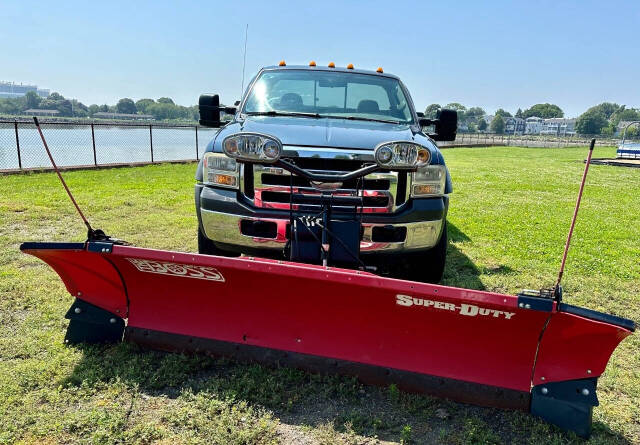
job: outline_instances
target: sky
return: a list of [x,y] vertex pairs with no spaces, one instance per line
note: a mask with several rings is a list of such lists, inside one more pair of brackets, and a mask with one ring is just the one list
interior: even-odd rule
[[202,92],[219,93],[223,104],[240,99],[245,26],[249,24],[245,82],[262,66],[274,65],[284,58],[288,65],[335,62],[338,67],[353,63],[357,68],[374,69],[381,65],[385,71],[398,75],[407,86],[419,111],[432,103],[459,102],[467,106],[482,106],[489,114],[501,107],[512,113],[538,103],[550,102],[559,105],[568,117],[575,117],[591,106],[607,100],[640,108],[640,5],[637,0],[619,1],[445,1],[296,1],[166,1],[37,1],[1,0],[0,5],[0,40],[3,44],[0,68],[0,80],[35,84],[87,104],[114,104],[121,97],[156,99],[165,95],[182,105],[194,105]]

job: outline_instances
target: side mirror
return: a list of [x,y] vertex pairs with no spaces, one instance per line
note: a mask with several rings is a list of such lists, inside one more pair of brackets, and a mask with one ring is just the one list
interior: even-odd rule
[[424,116],[424,112],[417,111],[416,113],[419,118],[423,118]]
[[442,109],[438,111],[436,119],[432,119],[420,118],[419,121],[421,127],[435,126],[435,133],[428,135],[433,139],[437,141],[451,141],[455,140],[457,131],[457,112],[454,110],[446,109]]
[[226,124],[226,122],[221,121],[221,111],[228,114],[235,114],[237,108],[231,107],[221,107],[220,104],[218,95],[203,94],[199,98],[199,115],[200,117],[199,122],[202,126],[218,128]]

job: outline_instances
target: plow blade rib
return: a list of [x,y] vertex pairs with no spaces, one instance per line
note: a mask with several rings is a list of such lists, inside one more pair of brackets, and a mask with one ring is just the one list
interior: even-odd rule
[[[21,249],[44,260],[56,270],[73,296],[126,320],[126,339],[158,349],[201,352],[302,368],[320,372],[335,372],[357,376],[366,382],[381,384],[396,383],[402,388],[471,403],[529,410],[533,385],[537,409],[548,413],[547,405],[577,404],[583,413],[582,400],[564,400],[557,394],[550,399],[541,384],[564,382],[599,377],[618,342],[631,332],[630,327],[560,311],[554,300],[522,299],[516,296],[384,278],[369,273],[264,259],[216,257],[89,242],[84,245],[52,244],[24,244]],[[563,427],[584,433],[586,417],[581,416],[580,425]],[[544,418],[554,423],[554,413]],[[558,417],[567,414],[558,408]]]

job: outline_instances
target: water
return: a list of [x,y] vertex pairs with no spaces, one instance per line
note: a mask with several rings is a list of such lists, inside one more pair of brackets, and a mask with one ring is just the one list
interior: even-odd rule
[[[149,127],[133,127],[96,125],[94,129],[96,154],[96,161],[98,165],[118,163],[143,162],[151,162],[151,141]],[[94,161],[91,127],[87,125],[40,124],[55,161],[59,166],[70,166],[93,165]],[[196,160],[196,132],[194,127],[153,127],[151,135],[153,142],[153,161],[184,160]],[[35,125],[26,123],[18,123],[18,134],[22,168],[51,167]],[[0,169],[17,169],[19,165],[16,144],[15,128],[13,122],[5,123],[0,122]],[[212,139],[217,129],[198,128],[198,137],[197,158],[201,157],[208,142]]]

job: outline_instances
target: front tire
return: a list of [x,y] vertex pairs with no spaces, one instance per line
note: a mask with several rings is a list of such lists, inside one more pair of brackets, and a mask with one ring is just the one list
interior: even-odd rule
[[398,273],[394,274],[399,278],[416,281],[436,284],[440,282],[443,276],[445,267],[448,242],[446,219],[444,225],[440,239],[434,247],[428,250],[415,253],[407,254],[405,259],[399,267]]
[[226,256],[230,257],[234,256],[238,256],[238,254],[235,254],[221,250],[215,245],[213,241],[206,237],[201,228],[199,226],[198,231],[198,253],[207,255]]

